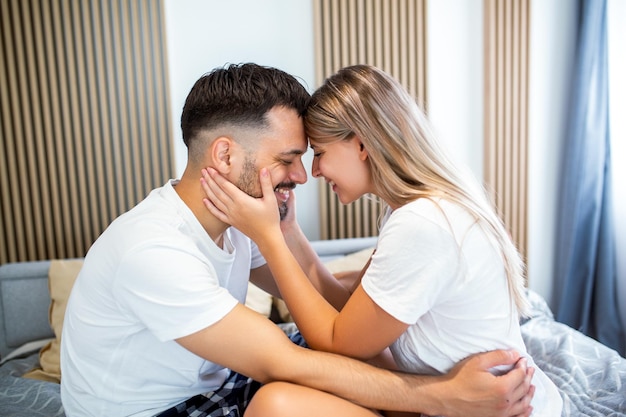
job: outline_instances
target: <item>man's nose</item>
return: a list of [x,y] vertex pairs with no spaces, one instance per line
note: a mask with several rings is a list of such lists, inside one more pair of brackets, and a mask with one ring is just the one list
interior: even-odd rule
[[306,171],[302,162],[301,161],[298,163],[293,165],[293,168],[290,173],[290,179],[295,183],[300,184],[304,184],[307,180],[307,175]]

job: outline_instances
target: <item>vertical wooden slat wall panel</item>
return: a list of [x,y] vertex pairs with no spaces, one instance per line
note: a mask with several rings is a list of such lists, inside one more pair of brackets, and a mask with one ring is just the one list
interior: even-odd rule
[[[6,157],[13,154],[13,149],[12,144],[6,144],[4,142],[0,148],[0,159],[5,163],[0,164],[0,184],[2,193],[8,197],[0,199],[0,208],[3,213],[7,213],[6,217],[13,218],[13,212],[10,173],[15,171],[14,159]],[[2,134],[13,131],[10,110],[11,104],[9,91],[11,83],[10,77],[11,73],[7,71],[3,73],[0,79],[0,108],[2,112],[0,120],[0,127],[2,130]],[[8,68],[7,55],[11,48],[10,40],[11,34],[9,29],[11,16],[6,2],[0,2],[0,15],[1,31],[2,35],[0,39],[2,50],[0,54],[0,65],[4,68]],[[0,223],[0,233],[4,236],[15,236],[14,224],[11,221],[7,222],[3,219]],[[10,256],[15,256],[17,242],[12,242],[12,246],[1,249]]]
[[[105,43],[103,34],[102,13],[102,4],[96,8],[92,8],[89,15],[86,18],[91,20],[91,27],[92,45],[94,45],[92,66],[90,73],[99,75],[92,78],[92,107],[97,113],[93,115],[96,126],[95,130],[97,137],[94,143],[95,148],[93,152],[98,155],[102,155],[102,158],[95,158],[95,172],[96,178],[95,185],[100,191],[106,187],[106,173],[111,171],[110,160],[111,162],[111,153],[108,146],[109,142],[106,138],[112,137],[108,121],[110,117],[106,99],[106,79],[103,72],[104,64],[104,47]],[[97,225],[99,231],[107,227],[107,219],[111,218],[112,213],[114,212],[111,208],[111,201],[107,201],[100,205],[100,214]]]
[[67,46],[64,38],[63,29],[65,24],[62,19],[60,2],[50,2],[52,20],[50,24],[52,29],[53,40],[49,47],[50,59],[56,69],[55,79],[51,79],[51,87],[56,87],[56,94],[51,105],[58,109],[55,121],[58,125],[59,132],[55,132],[55,151],[54,155],[57,159],[57,171],[50,172],[50,182],[56,183],[59,189],[60,203],[59,209],[63,219],[58,232],[62,238],[60,244],[54,248],[53,257],[62,257],[63,253],[77,253],[75,236],[73,236],[72,220],[75,214],[68,203],[72,191],[75,181],[67,182],[59,179],[68,178],[68,167],[72,158],[66,150],[66,138],[72,137],[69,131],[71,115],[69,105],[70,101],[68,96],[66,55],[65,50]]
[[527,161],[528,155],[528,113],[529,67],[529,37],[530,23],[529,19],[530,7],[530,0],[528,0],[527,6],[521,9],[519,15],[520,43],[527,46],[524,48],[520,48],[520,62],[524,64],[519,66],[519,116],[520,121],[519,128],[519,151],[520,155],[524,155],[524,159],[520,160],[519,171],[519,195],[524,198],[517,207],[518,214],[521,223],[519,229],[520,236],[517,241],[525,259],[528,252],[527,200],[528,192],[528,165]]
[[[16,82],[15,89],[17,95],[21,97],[27,97],[28,93],[24,84],[18,74],[26,73],[25,50],[19,46],[24,42],[23,35],[24,31],[23,26],[23,15],[21,9],[21,4],[15,8],[18,15],[15,23],[18,28],[14,38],[14,49],[16,52],[16,65],[15,78]],[[22,177],[27,176],[26,166],[28,165],[26,148],[31,146],[23,141],[17,148],[16,158],[18,169],[18,174]],[[14,115],[16,130],[21,137],[27,137],[30,133],[30,123],[24,123],[23,114],[27,110],[24,105],[20,103],[20,113]],[[23,217],[28,218],[31,213],[32,207],[25,207],[27,194],[18,189],[15,198],[20,210],[19,217]],[[33,247],[31,238],[33,235],[34,230],[32,222],[25,227],[26,239],[23,240],[22,245],[26,250],[32,250]],[[16,98],[15,102],[20,102]]]
[[505,0],[485,0],[484,5],[485,87],[485,162],[484,170],[486,186],[490,190],[492,200],[522,255],[526,257],[527,245],[527,135],[528,55],[529,41],[528,37],[530,0],[509,1]]
[[[38,172],[37,179],[38,183],[47,183],[48,177],[45,167],[47,166],[47,156],[50,152],[49,145],[44,139],[51,128],[51,121],[49,107],[50,96],[46,77],[36,77],[36,74],[46,74],[45,60],[46,62],[44,33],[42,29],[45,25],[43,12],[39,3],[32,2],[32,25],[34,29],[32,45],[36,45],[34,53],[30,60],[38,64],[31,67],[33,72],[28,76],[32,79],[37,79],[36,86],[40,96],[33,94],[33,107],[40,109],[39,118],[32,114],[35,128],[35,139],[36,143]],[[52,190],[48,187],[40,187],[41,194],[35,194],[33,205],[40,208],[42,216],[38,217],[36,227],[42,234],[38,241],[37,254],[45,254],[45,248],[55,245],[54,235],[52,229],[54,222],[50,208],[53,201]]]
[[4,0],[0,4],[1,23],[0,58],[0,238],[0,263],[84,256],[89,247],[111,221],[143,198],[149,190],[162,184],[175,173],[170,126],[163,7],[161,1],[139,0],[130,2],[122,0]]
[[[71,9],[68,18],[74,28],[72,54],[74,67],[73,71],[78,83],[70,83],[74,100],[80,103],[79,112],[86,117],[73,117],[74,125],[73,145],[76,164],[72,166],[78,181],[78,195],[84,197],[80,199],[74,199],[74,204],[77,215],[73,228],[78,246],[81,251],[86,251],[89,242],[93,240],[92,229],[88,219],[85,219],[86,214],[97,214],[94,202],[94,193],[89,193],[87,182],[89,178],[94,179],[91,163],[86,158],[86,153],[90,147],[88,143],[96,138],[91,137],[90,126],[93,122],[90,118],[87,92],[91,92],[88,80],[90,75],[87,70],[85,48],[86,37],[81,15],[82,3],[71,0],[67,0],[67,4]],[[83,204],[87,205],[87,210],[81,210]],[[68,31],[65,36],[70,36]],[[85,141],[84,138],[91,138]]]
[[[61,35],[59,39],[63,44],[61,50],[64,54],[59,57],[59,63],[62,69],[58,74],[61,86],[62,102],[62,116],[64,120],[64,130],[61,142],[66,158],[63,175],[59,175],[59,179],[64,178],[74,178],[75,180],[65,182],[61,180],[61,185],[65,190],[67,198],[64,202],[64,209],[70,212],[70,223],[66,225],[65,230],[66,236],[72,244],[72,251],[78,252],[83,250],[82,240],[80,236],[81,232],[79,229],[80,221],[79,197],[81,190],[80,184],[82,180],[76,177],[82,174],[76,170],[82,169],[82,161],[79,161],[76,152],[75,138],[80,135],[80,118],[73,115],[74,111],[80,115],[81,104],[78,100],[77,88],[78,78],[76,72],[76,64],[74,40],[78,35],[72,25],[71,14],[72,16],[71,4],[69,0],[58,1],[57,9],[61,20],[54,24],[61,24]],[[59,46],[58,42],[55,46]]]
[[[20,60],[21,67],[19,73],[27,74],[29,78],[35,75],[34,67],[28,64],[34,61],[34,52],[33,37],[31,32],[25,29],[30,24],[29,20],[31,12],[29,3],[26,1],[21,4],[22,10],[21,14],[22,18],[22,34],[23,54]],[[24,133],[26,137],[34,138],[32,141],[26,141],[23,162],[28,166],[37,166],[39,145],[35,142],[40,142],[40,138],[36,134],[36,129],[38,118],[38,114],[32,113],[27,123],[25,120],[25,115],[29,114],[29,109],[23,106],[24,112],[22,116],[22,122],[25,126]],[[34,236],[37,230],[41,230],[42,224],[41,217],[37,211],[41,203],[41,196],[34,192],[30,197],[34,203],[25,208],[25,216],[34,219],[29,228],[29,236]],[[30,89],[26,83],[20,82],[20,93],[33,103],[37,104],[38,100],[38,95],[35,89]],[[42,246],[37,244],[37,240],[33,239],[27,241],[27,246],[28,250],[36,253],[41,252]],[[35,180],[39,180],[38,176],[33,172],[29,172],[29,176]],[[23,193],[23,201],[26,201]]]
[[[84,82],[85,89],[81,91],[81,100],[84,104],[83,112],[88,116],[88,121],[82,125],[82,137],[88,137],[92,140],[83,141],[83,147],[82,152],[85,163],[86,171],[82,176],[93,179],[86,186],[86,190],[92,187],[99,189],[104,189],[103,175],[98,175],[102,162],[102,158],[96,158],[95,155],[103,155],[99,145],[105,139],[102,134],[102,129],[100,117],[100,107],[97,101],[99,96],[98,85],[95,63],[96,56],[103,47],[92,48],[88,45],[94,45],[96,37],[93,30],[96,25],[90,9],[82,4],[75,14],[76,24],[82,23],[83,41],[79,46],[79,60],[83,61],[80,68],[86,75]],[[102,206],[102,200],[99,193],[88,193],[90,210],[86,212],[91,215],[83,220],[83,224],[90,224],[89,232],[84,234],[85,244],[87,245],[97,237],[98,232],[105,223],[106,205]]]
[[[370,64],[380,68],[397,78],[408,90],[411,95],[422,105],[427,102],[426,75],[426,0],[314,0],[314,14],[316,53],[316,82],[319,86],[324,79],[342,67],[355,64]],[[321,239],[373,236],[378,234],[378,226],[381,214],[381,203],[373,198],[363,198],[347,206],[343,206],[332,191],[325,183],[320,183]]]
[[[60,105],[54,99],[59,97],[59,88],[55,55],[55,37],[52,24],[53,14],[50,3],[36,2],[41,18],[41,26],[34,29],[38,31],[39,48],[42,52],[37,59],[39,73],[46,75],[39,77],[42,96],[42,111],[44,115],[45,136],[62,137],[60,118]],[[47,220],[45,230],[47,248],[59,248],[65,245],[64,233],[62,233],[63,227],[69,217],[68,211],[62,209],[62,197],[58,180],[56,182],[58,167],[62,162],[60,154],[57,158],[46,158],[46,164],[40,168],[47,179],[41,182],[47,186],[41,188],[49,190],[48,197],[44,202],[42,209]],[[46,155],[58,155],[56,150],[61,141],[46,140]],[[51,252],[52,254],[56,254],[55,250]]]

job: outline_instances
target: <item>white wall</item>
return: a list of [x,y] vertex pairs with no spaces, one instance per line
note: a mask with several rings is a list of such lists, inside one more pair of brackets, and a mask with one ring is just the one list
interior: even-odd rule
[[544,0],[532,2],[531,12],[529,118],[529,214],[528,269],[529,287],[542,295],[553,307],[553,278],[555,270],[555,243],[559,190],[558,179],[561,167],[560,150],[565,137],[567,102],[567,93],[570,86],[569,73],[574,61],[574,50],[576,15],[575,4],[569,0]]
[[456,162],[465,166],[478,178],[483,178],[483,77],[482,0],[437,0],[428,2],[427,41],[428,58],[427,62],[428,116],[439,138]]
[[[173,136],[175,143],[177,174],[182,175],[186,162],[186,151],[180,129],[180,118],[185,99],[192,86],[200,76],[216,67],[220,67],[227,63],[251,62],[279,68],[301,79],[310,92],[314,87],[314,66],[312,0],[228,0],[165,0],[165,11],[170,79]],[[297,188],[298,219],[308,239],[319,239],[319,216],[317,206],[317,180],[309,180],[306,184]],[[305,165],[310,173],[311,151],[305,155]]]

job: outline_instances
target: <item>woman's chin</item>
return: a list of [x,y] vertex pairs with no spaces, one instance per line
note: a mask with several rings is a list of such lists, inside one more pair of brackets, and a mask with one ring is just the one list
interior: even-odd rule
[[355,199],[346,197],[339,194],[337,194],[337,196],[339,200],[343,205],[347,205],[357,200]]

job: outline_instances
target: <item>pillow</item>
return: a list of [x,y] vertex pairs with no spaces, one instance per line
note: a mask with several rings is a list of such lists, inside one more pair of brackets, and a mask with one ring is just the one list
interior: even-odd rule
[[50,324],[56,337],[40,350],[39,358],[40,366],[25,374],[24,377],[59,383],[61,378],[60,363],[60,343],[64,316],[69,295],[76,278],[83,264],[83,260],[52,260],[48,274],[48,280],[51,299],[49,311],[49,316]]
[[360,271],[369,260],[373,252],[374,248],[367,248],[360,251],[326,262],[325,265],[331,273],[335,274],[352,271]]
[[273,296],[258,287],[252,283],[248,283],[248,290],[245,305],[255,311],[269,318],[271,314],[272,307],[273,301]]

